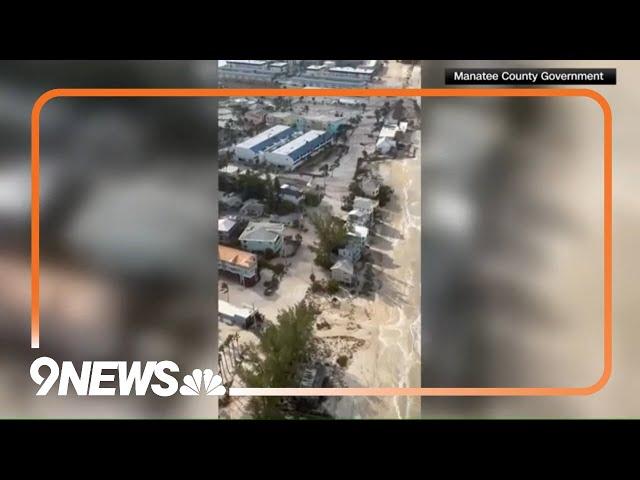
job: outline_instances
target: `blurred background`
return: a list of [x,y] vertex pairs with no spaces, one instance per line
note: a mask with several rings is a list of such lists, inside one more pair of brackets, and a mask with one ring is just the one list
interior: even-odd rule
[[0,62],[0,219],[0,417],[217,417],[217,401],[177,396],[160,401],[154,394],[139,398],[55,397],[37,397],[28,370],[33,358],[47,354],[58,361],[71,360],[79,367],[81,360],[173,360],[181,367],[181,376],[195,368],[215,368],[217,364],[216,324],[216,260],[217,174],[216,163],[217,108],[215,99],[55,99],[44,107],[41,120],[40,200],[41,216],[41,349],[30,350],[30,116],[34,101],[47,89],[70,87],[216,87],[216,62],[168,61],[48,61],[6,62]]
[[[156,400],[154,396],[105,399],[36,397],[28,368],[35,357],[48,354],[58,360],[174,360],[185,370],[216,366],[216,232],[216,102],[212,99],[55,99],[43,109],[41,132],[41,349],[30,350],[30,116],[34,101],[47,89],[65,87],[216,87],[216,61],[4,61],[0,63],[0,369],[0,417],[216,417],[217,404],[207,398]],[[598,380],[602,370],[602,116],[598,106],[589,99],[422,99],[423,124],[422,141],[422,386],[587,386]],[[639,257],[636,246],[640,229],[640,199],[637,194],[640,98],[634,87],[640,79],[640,62],[424,62],[423,87],[442,87],[446,66],[617,67],[619,85],[594,87],[610,102],[614,117],[613,266],[614,361],[612,378],[602,391],[589,397],[553,398],[422,398],[422,417],[640,417],[637,398],[640,393],[637,305],[633,295]]]
[[[601,108],[590,99],[461,99],[424,99],[423,103],[422,216],[422,385],[457,387],[531,387],[588,386],[599,380],[603,367],[603,124]],[[635,86],[640,78],[640,63],[603,61],[521,62],[423,62],[423,87],[443,87],[445,67],[617,67],[619,85],[592,87],[607,98],[613,111],[613,374],[605,389],[589,397],[549,398],[422,398],[422,417],[639,417],[638,398],[640,391],[638,340],[637,307],[632,291],[639,258],[636,247],[640,222],[637,186],[639,138],[634,132],[640,110],[640,97]]]

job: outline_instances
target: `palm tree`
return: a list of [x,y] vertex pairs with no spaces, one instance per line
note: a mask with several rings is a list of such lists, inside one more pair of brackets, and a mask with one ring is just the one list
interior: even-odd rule
[[226,293],[227,295],[227,301],[229,301],[229,287],[227,283],[225,282],[221,282],[220,287],[219,289],[220,293]]
[[224,383],[226,375],[222,364],[222,356],[219,352],[218,355],[218,373],[222,376],[223,380]]
[[229,381],[231,378],[231,372],[228,365],[227,360],[225,354],[224,356],[225,351],[223,346],[222,345],[219,349],[219,359],[221,367],[221,371],[224,377],[224,373],[226,370],[226,376]]

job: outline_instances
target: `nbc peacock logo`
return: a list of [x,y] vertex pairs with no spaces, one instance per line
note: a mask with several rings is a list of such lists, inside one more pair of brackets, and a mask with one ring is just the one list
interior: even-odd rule
[[183,383],[179,390],[180,394],[186,396],[197,396],[204,392],[208,396],[220,396],[225,394],[226,390],[222,383],[222,379],[220,375],[215,375],[211,369],[205,369],[204,371],[200,369],[194,369],[192,373],[184,376]]

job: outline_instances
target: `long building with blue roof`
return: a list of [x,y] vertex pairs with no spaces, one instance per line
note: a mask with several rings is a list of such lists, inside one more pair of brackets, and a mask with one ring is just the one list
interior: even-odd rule
[[285,125],[276,125],[264,131],[259,134],[236,145],[235,149],[235,153],[238,159],[250,161],[259,159],[261,155],[266,151],[277,147],[284,144],[291,139],[296,132],[295,128]]
[[316,130],[310,130],[287,143],[275,149],[271,149],[265,153],[264,157],[266,161],[272,164],[283,168],[287,170],[293,170],[299,166],[306,159],[323,148],[330,143],[333,137],[332,133],[328,131]]

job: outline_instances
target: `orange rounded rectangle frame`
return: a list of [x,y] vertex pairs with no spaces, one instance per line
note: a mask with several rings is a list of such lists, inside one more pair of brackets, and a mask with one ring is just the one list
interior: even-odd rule
[[64,97],[173,97],[233,97],[248,96],[291,97],[318,97],[322,96],[379,97],[584,97],[592,99],[601,107],[604,117],[604,312],[603,339],[603,371],[600,377],[594,384],[582,387],[425,387],[291,388],[230,388],[229,394],[233,396],[562,396],[591,395],[602,389],[609,380],[612,370],[612,115],[610,106],[605,98],[597,92],[587,89],[508,89],[413,89],[383,88],[361,89],[229,89],[220,88],[199,89],[55,89],[46,92],[37,99],[32,110],[31,127],[31,140],[32,144],[31,161],[32,190],[31,197],[31,348],[39,348],[40,338],[39,285],[39,165],[40,143],[39,132],[41,111],[49,100]]

